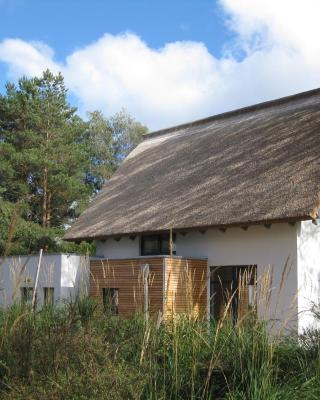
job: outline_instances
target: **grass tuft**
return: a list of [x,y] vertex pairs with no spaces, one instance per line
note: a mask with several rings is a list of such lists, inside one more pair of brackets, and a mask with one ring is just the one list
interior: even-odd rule
[[162,323],[152,318],[145,320],[140,314],[128,319],[107,315],[92,299],[80,298],[55,306],[48,306],[34,313],[30,308],[16,304],[7,309],[0,309],[0,398],[5,399],[161,399],[226,399],[230,400],[310,399],[320,398],[320,333],[316,330],[306,332],[302,337],[272,338],[267,334],[266,326],[253,316],[236,325],[226,318],[222,323],[209,325],[203,320],[197,320],[184,316]]

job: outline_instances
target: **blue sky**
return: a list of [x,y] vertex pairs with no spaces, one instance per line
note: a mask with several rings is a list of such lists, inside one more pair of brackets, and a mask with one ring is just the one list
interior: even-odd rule
[[0,0],[1,17],[0,34],[2,38],[10,37],[28,40],[44,41],[50,46],[54,48],[58,58],[64,57],[77,48],[96,40],[107,32],[115,34],[129,30],[144,38],[151,47],[161,47],[164,43],[179,40],[203,41],[211,52],[219,54],[223,44],[231,33],[225,28],[222,9],[217,2],[204,0],[196,1],[163,0],[159,1],[151,0],[112,1],[60,0],[53,1],[49,0]]
[[100,109],[108,116],[124,107],[136,117],[154,129],[209,115],[229,109],[319,86],[320,48],[316,39],[320,34],[317,19],[320,10],[318,0],[244,0],[197,1],[161,0],[92,1],[0,0],[0,90],[3,91],[5,80],[15,80],[23,74],[30,76],[37,75],[46,67],[63,73],[70,91],[70,99],[79,109],[79,113],[84,116],[87,110]]

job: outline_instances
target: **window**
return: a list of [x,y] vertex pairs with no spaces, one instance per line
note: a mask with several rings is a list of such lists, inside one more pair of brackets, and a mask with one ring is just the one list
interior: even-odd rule
[[54,303],[54,288],[52,287],[45,287],[43,288],[44,292],[44,305],[53,305]]
[[109,314],[116,315],[118,315],[119,297],[119,289],[117,288],[103,288],[103,303],[105,311]]
[[[170,234],[159,234],[157,235],[145,235],[141,237],[141,256],[162,255],[170,255]],[[174,242],[175,244],[175,234],[173,234],[173,254],[176,254],[175,247]]]
[[21,287],[21,299],[24,304],[28,305],[32,305],[32,304],[34,289],[33,287]]

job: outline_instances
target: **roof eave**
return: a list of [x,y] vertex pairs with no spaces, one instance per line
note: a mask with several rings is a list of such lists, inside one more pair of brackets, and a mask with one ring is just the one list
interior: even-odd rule
[[[260,225],[267,225],[279,223],[294,223],[303,221],[308,220],[314,220],[315,218],[312,214],[300,216],[274,219],[270,219],[244,222],[240,222],[225,224],[220,224],[202,225],[190,227],[172,227],[173,232],[187,232],[195,230],[220,229],[225,229],[246,227]],[[163,232],[168,232],[171,230],[169,229],[164,229],[143,231],[139,231],[121,232],[108,235],[101,235],[101,234],[86,236],[76,237],[78,236],[69,236],[66,234],[63,240],[68,241],[74,241],[78,242],[82,241],[103,240],[110,238],[124,237],[135,236],[150,234],[155,234]]]

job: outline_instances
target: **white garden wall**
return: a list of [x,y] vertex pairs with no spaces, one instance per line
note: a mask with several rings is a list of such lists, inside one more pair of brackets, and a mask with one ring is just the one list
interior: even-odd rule
[[[56,301],[74,296],[81,290],[86,295],[88,291],[88,259],[79,255],[65,254],[44,254],[42,260],[39,276],[37,295],[37,305],[43,305],[44,287],[54,287],[54,300]],[[7,306],[20,299],[21,291],[21,287],[34,287],[37,267],[39,258],[37,254],[30,256],[22,256],[8,257],[4,259],[0,259],[0,305]]]

